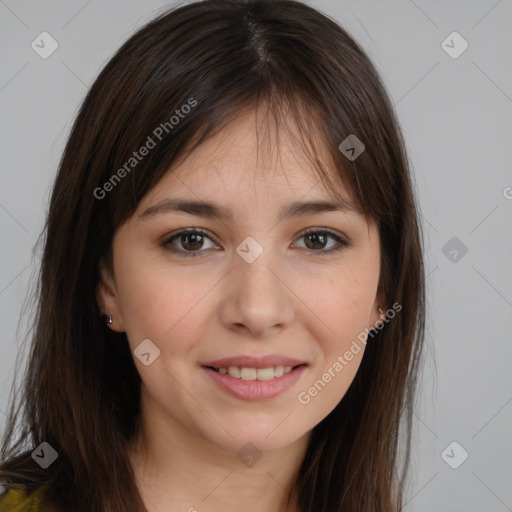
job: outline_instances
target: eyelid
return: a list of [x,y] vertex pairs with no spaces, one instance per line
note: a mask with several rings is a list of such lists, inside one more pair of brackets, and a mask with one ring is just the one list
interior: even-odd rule
[[317,233],[326,233],[334,237],[339,239],[339,240],[347,245],[352,244],[347,236],[337,231],[333,230],[329,228],[321,227],[312,227],[305,229],[299,233],[298,238],[308,234]]

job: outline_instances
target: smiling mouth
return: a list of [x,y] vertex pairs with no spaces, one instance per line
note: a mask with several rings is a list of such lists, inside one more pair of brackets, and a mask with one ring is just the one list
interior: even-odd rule
[[205,366],[205,367],[223,375],[228,375],[236,379],[251,381],[256,380],[263,381],[270,380],[281,377],[302,366],[308,366],[305,364],[300,364],[295,366],[272,366],[264,368],[257,368],[232,366],[225,368],[218,368],[211,366]]

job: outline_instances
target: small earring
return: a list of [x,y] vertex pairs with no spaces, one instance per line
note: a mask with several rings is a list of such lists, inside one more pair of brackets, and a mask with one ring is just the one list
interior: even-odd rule
[[379,314],[382,314],[383,312],[381,306],[380,308],[379,306],[377,310]]
[[105,318],[105,322],[109,325],[111,325],[113,323],[113,319],[111,315],[104,314],[106,315],[104,315]]

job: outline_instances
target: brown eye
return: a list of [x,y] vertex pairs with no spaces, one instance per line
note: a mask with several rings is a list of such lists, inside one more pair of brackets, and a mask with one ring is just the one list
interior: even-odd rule
[[197,256],[204,252],[205,247],[204,245],[207,240],[211,241],[210,237],[206,235],[203,231],[195,229],[193,230],[189,230],[181,231],[163,241],[161,245],[167,250],[174,253],[179,253],[185,256]]
[[[163,241],[160,245],[167,251],[184,256],[199,256],[206,251],[202,249],[214,248],[215,245],[210,237],[204,231],[197,229],[187,229],[174,234]],[[299,238],[305,240],[305,245],[303,248],[316,255],[327,255],[336,252],[351,244],[338,235],[328,230],[321,229],[305,231]],[[327,246],[331,238],[336,243]],[[209,247],[204,245],[209,241],[213,245]]]
[[[327,230],[309,230],[301,235],[301,239],[305,239],[305,248],[314,253],[318,253],[319,255],[332,253],[340,250],[349,245],[349,243],[336,234]],[[326,248],[329,239],[335,240],[334,248]]]
[[182,245],[185,249],[189,250],[200,249],[203,243],[203,235],[195,233],[190,234],[184,234],[180,235]]
[[[320,232],[305,235],[306,245],[311,249],[324,249],[327,242],[327,238],[324,232]],[[311,246],[308,245],[308,242],[310,242]]]

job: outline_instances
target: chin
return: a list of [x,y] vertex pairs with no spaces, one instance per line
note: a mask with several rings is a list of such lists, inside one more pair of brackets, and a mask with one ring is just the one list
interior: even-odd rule
[[270,422],[268,419],[264,422],[270,426],[266,427],[257,423],[249,426],[246,419],[239,425],[232,423],[227,426],[223,424],[229,432],[229,434],[222,430],[224,435],[209,437],[210,441],[222,449],[242,455],[246,451],[251,452],[251,445],[256,447],[252,449],[264,452],[282,449],[288,446],[304,435],[308,430],[291,432],[284,427],[282,422],[283,418],[281,416]]

